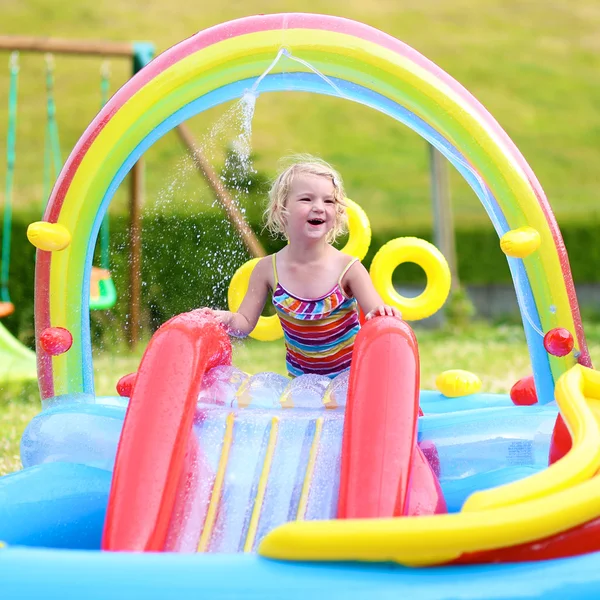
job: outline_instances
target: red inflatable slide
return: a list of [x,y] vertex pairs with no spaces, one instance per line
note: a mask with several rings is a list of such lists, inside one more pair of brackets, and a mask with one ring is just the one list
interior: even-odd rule
[[143,357],[132,392],[116,457],[102,544],[103,550],[136,551],[160,551],[165,549],[167,534],[176,536],[177,523],[172,522],[171,516],[176,513],[184,519],[186,496],[193,495],[192,464],[201,464],[200,449],[192,433],[193,416],[204,372],[215,365],[231,363],[231,346],[227,335],[219,324],[201,309],[177,316],[164,324],[154,335]]
[[357,336],[350,375],[342,448],[342,456],[338,518],[371,518],[430,514],[446,512],[446,505],[436,476],[417,443],[417,422],[419,411],[419,356],[415,336],[407,323],[392,317],[378,317],[366,323]]

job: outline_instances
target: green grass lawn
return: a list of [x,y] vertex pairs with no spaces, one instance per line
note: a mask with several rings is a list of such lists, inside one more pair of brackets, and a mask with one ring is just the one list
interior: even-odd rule
[[[564,2],[508,0],[427,0],[417,3],[400,3],[395,0],[368,2],[329,0],[322,2],[252,0],[205,5],[199,11],[182,0],[135,2],[72,0],[9,0],[2,5],[2,34],[92,39],[153,41],[159,52],[202,29],[230,19],[259,13],[298,11],[333,14],[365,22],[407,42],[463,83],[490,111],[511,136],[535,170],[560,220],[597,218],[597,165],[600,161],[600,10],[595,0]],[[427,149],[424,142],[402,125],[363,106],[299,92],[261,96],[257,102],[252,141],[257,168],[272,176],[278,158],[292,152],[311,152],[333,161],[345,175],[349,195],[366,207],[374,228],[414,227],[430,222]],[[44,61],[41,55],[21,56],[15,201],[17,212],[41,204],[45,100]],[[100,58],[56,57],[57,116],[65,158],[99,107]],[[147,208],[169,201],[178,210],[211,210],[212,199],[197,175],[184,167],[182,148],[174,134],[169,134],[148,151]],[[451,182],[457,223],[487,223],[487,217],[474,195],[454,173]],[[191,120],[190,126],[201,139],[228,107],[219,107]],[[125,82],[131,71],[127,61],[112,60],[113,91]],[[216,165],[222,160],[226,136],[209,150]],[[0,105],[0,141],[5,139],[7,109],[5,100]],[[0,65],[0,91],[8,90],[8,70]],[[113,210],[125,211],[124,193],[120,193]],[[0,53],[1,65],[7,65],[8,53]]]
[[[530,372],[529,359],[522,329],[515,325],[492,327],[481,323],[462,331],[448,330],[417,330],[421,361],[421,388],[426,389],[435,389],[435,377],[442,371],[453,368],[467,369],[475,373],[482,379],[484,392],[507,392],[517,380]],[[11,395],[4,394],[4,399],[0,400],[0,475],[20,469],[19,440],[26,425],[40,409],[37,390],[32,386],[25,391],[14,390]],[[234,364],[251,374],[268,370],[285,374],[284,349],[282,342],[263,343],[251,340],[234,344]],[[94,360],[97,395],[114,395],[116,381],[123,375],[138,369],[141,351],[132,355],[102,352]],[[591,324],[586,329],[591,355],[597,364],[600,359],[600,324]]]

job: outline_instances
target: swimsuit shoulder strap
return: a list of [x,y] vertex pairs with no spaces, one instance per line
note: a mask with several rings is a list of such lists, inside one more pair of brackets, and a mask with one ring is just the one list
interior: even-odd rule
[[342,286],[342,281],[344,277],[347,272],[352,266],[352,265],[360,259],[356,258],[353,258],[346,266],[342,272],[338,280],[338,284],[341,288]]
[[278,283],[278,277],[276,263],[276,254],[275,252],[272,256],[272,262],[274,278],[274,288],[277,287]]

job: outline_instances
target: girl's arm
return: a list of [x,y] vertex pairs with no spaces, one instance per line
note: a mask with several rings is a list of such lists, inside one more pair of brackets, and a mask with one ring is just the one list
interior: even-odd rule
[[252,272],[249,282],[248,290],[237,312],[214,310],[213,313],[219,321],[225,325],[228,329],[230,334],[241,337],[245,337],[254,329],[263,310],[269,289],[269,282],[268,277],[271,271],[271,261],[270,257],[266,257],[258,262]]
[[365,267],[358,260],[348,271],[345,277],[345,285],[357,300],[360,307],[365,315],[365,319],[368,320],[378,315],[383,316],[387,315],[402,318],[401,312],[396,308],[385,304],[374,287],[370,276]]

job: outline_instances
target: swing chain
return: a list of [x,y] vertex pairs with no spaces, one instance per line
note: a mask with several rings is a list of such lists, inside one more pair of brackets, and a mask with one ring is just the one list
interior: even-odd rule
[[11,74],[18,74],[19,70],[19,53],[18,51],[14,51],[10,54],[9,61],[9,67]]
[[46,65],[46,80],[47,102],[48,117],[54,118],[56,113],[53,97],[54,83],[54,76],[55,64],[54,55],[50,53],[46,53],[45,57]]
[[105,59],[101,64],[100,71],[102,78],[106,80],[111,78],[111,64],[109,60]]

